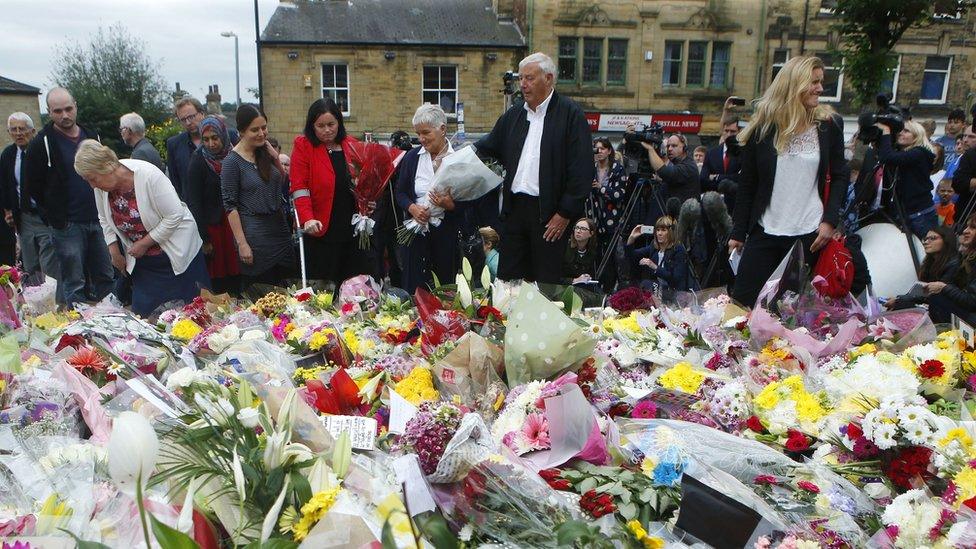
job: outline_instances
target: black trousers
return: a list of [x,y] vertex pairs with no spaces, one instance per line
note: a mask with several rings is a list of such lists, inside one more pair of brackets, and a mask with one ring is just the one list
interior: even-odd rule
[[359,236],[343,241],[329,241],[321,237],[306,236],[304,242],[307,277],[311,280],[325,280],[333,282],[337,290],[346,279],[362,274],[368,274],[373,275],[375,271],[372,250],[368,249],[364,250],[359,248]]
[[796,241],[801,241],[804,249],[804,255],[807,265],[814,265],[818,254],[810,253],[810,247],[817,236],[816,232],[804,235],[794,236],[779,236],[769,235],[764,232],[761,226],[757,226],[749,236],[745,244],[734,286],[732,298],[744,306],[753,307],[762,288],[776,268],[788,253]]
[[[562,263],[571,229],[571,224],[555,242],[548,242],[544,240],[545,223],[540,220],[539,198],[519,193],[514,195],[511,210],[506,218],[500,235],[498,277],[504,280],[515,280],[520,279],[545,283],[559,284],[562,274]],[[569,220],[570,224],[576,220]]]

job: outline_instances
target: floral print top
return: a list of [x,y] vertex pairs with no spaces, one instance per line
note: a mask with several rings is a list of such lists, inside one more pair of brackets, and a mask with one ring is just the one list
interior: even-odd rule
[[[132,243],[144,238],[148,233],[142,222],[134,190],[126,192],[119,192],[113,191],[108,194],[112,212],[112,221],[122,234]],[[145,255],[154,256],[163,253],[157,243],[147,251]]]

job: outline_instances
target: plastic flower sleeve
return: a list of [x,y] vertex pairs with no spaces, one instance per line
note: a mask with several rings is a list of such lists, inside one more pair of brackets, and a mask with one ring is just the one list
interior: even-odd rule
[[559,466],[575,458],[599,465],[606,463],[608,459],[607,446],[594,411],[576,384],[564,385],[559,395],[545,399],[545,415],[549,425],[550,449],[531,453],[523,456],[525,463],[536,471]]
[[500,376],[504,371],[504,353],[501,348],[474,332],[466,332],[457,342],[457,346],[441,360],[435,364],[433,370],[442,393],[460,396],[463,402],[475,402],[480,395],[486,394],[491,386],[502,385]]
[[550,378],[562,372],[575,370],[591,355],[597,342],[534,287],[524,282],[508,321],[505,337],[505,361],[508,383],[512,386],[538,379]]
[[432,483],[444,483],[455,482],[461,479],[473,465],[487,459],[495,449],[490,430],[481,417],[475,413],[468,413],[462,419],[461,424],[447,445],[434,473],[426,477]]

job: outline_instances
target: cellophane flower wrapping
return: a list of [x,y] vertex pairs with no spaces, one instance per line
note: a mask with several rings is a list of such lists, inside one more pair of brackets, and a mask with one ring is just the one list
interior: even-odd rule
[[369,217],[371,213],[369,204],[377,202],[395,170],[397,159],[403,154],[402,150],[376,143],[350,142],[344,149],[350,156],[347,160],[353,185],[353,192],[356,200],[357,212],[353,217],[354,235],[359,237],[360,248],[364,249],[368,248],[369,240],[376,222]]
[[464,402],[473,404],[478,411],[487,417],[493,416],[495,400],[508,389],[500,377],[504,370],[504,354],[501,348],[474,332],[467,332],[458,339],[456,347],[434,365],[433,373],[436,377],[438,386],[443,394],[456,395]]
[[[468,146],[449,155],[442,160],[431,184],[431,191],[441,193],[449,190],[454,202],[463,202],[476,200],[501,185],[502,178],[485,165],[477,156],[473,147]],[[417,234],[426,234],[429,229],[428,225],[438,227],[446,214],[444,209],[431,203],[429,194],[417,197],[417,205],[428,208],[430,216],[428,224],[422,224],[411,218],[406,220],[401,228],[399,239],[405,245]]]
[[528,283],[523,283],[519,295],[508,319],[505,336],[505,361],[508,383],[513,386],[533,380],[551,378],[565,371],[573,371],[592,355],[597,342],[536,288]]
[[57,306],[56,300],[57,280],[46,276],[44,282],[39,285],[33,286],[25,286],[23,289],[23,295],[27,310],[31,315],[38,316],[56,310]]
[[379,305],[380,293],[380,286],[371,276],[363,274],[348,279],[340,285],[337,302],[338,308],[343,315],[349,315],[357,313],[371,313],[376,311]]

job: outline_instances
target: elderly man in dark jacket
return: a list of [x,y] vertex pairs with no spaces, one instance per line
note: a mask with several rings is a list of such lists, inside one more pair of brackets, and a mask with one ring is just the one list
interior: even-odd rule
[[500,243],[498,277],[504,280],[522,279],[559,284],[562,260],[569,234],[566,230],[569,223],[582,216],[585,201],[595,175],[590,130],[582,109],[576,103],[554,92],[556,68],[551,58],[541,53],[534,53],[521,61],[519,66],[520,86],[525,102],[512,107],[499,118],[491,132],[476,143],[478,153],[499,159],[506,169],[506,176],[503,184],[502,231]]

